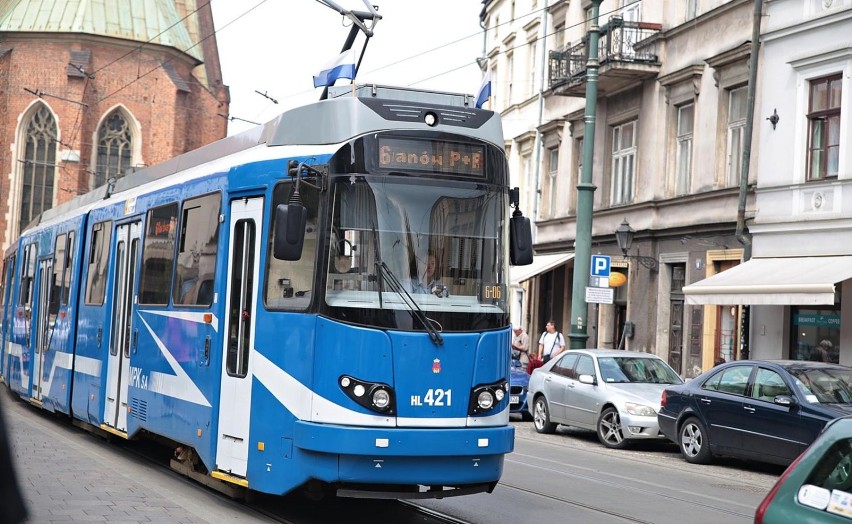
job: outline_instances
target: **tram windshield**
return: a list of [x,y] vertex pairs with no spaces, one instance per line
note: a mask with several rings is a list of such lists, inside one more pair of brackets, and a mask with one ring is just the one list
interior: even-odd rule
[[[445,330],[479,329],[499,326],[506,313],[507,276],[505,240],[503,236],[507,196],[496,188],[477,183],[442,180],[438,186],[433,179],[357,175],[339,179],[333,186],[325,301],[334,316],[354,322],[404,328],[408,322],[401,321],[418,307]],[[412,329],[423,329],[423,325],[410,321]]]

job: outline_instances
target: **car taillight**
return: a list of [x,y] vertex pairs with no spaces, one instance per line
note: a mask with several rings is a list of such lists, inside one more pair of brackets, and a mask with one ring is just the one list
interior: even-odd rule
[[661,407],[665,407],[666,405],[667,399],[667,395],[665,390],[663,390],[661,397],[661,401],[660,403]]
[[768,508],[780,488],[783,484],[807,451],[807,450],[795,459],[782,474],[758,507],[755,514],[754,520],[754,524],[763,524],[763,519]]

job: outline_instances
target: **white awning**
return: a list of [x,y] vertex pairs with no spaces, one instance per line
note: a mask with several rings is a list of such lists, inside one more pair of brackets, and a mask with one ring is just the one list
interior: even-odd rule
[[753,259],[703,280],[682,288],[688,305],[712,304],[723,305],[830,305],[835,303],[835,284],[852,277],[852,256],[828,256],[824,257],[793,257]]
[[575,253],[554,253],[548,254],[535,255],[532,264],[524,266],[510,266],[510,281],[512,285],[516,286],[525,281],[538,275],[553,269],[573,259]]

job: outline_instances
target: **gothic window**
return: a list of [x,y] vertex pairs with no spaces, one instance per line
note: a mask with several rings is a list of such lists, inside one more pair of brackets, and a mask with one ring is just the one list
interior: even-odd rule
[[19,230],[23,228],[42,212],[52,207],[53,201],[56,166],[56,143],[58,135],[57,126],[52,114],[46,106],[42,105],[32,115],[26,129],[26,138],[23,162],[23,170],[19,224]]
[[106,183],[108,179],[113,177],[117,179],[122,177],[126,171],[132,164],[132,142],[131,131],[125,118],[119,110],[116,110],[105,119],[98,132],[98,145],[96,169],[95,174],[94,187],[98,187]]

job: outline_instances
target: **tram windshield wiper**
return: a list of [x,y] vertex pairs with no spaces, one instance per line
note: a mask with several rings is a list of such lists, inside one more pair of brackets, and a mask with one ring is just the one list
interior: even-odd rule
[[400,282],[397,277],[386,263],[381,258],[377,233],[374,225],[372,231],[375,254],[375,264],[377,276],[379,300],[379,307],[382,308],[382,294],[385,281],[391,289],[401,298],[403,303],[408,307],[412,317],[416,318],[424,327],[435,345],[443,345],[443,338],[439,330],[435,328],[435,321],[427,316]]
[[380,273],[384,276],[388,286],[402,298],[403,302],[408,306],[412,316],[421,322],[435,345],[443,345],[443,338],[441,334],[434,326],[435,321],[428,317],[426,315],[389,267],[382,260],[377,260],[376,264]]

